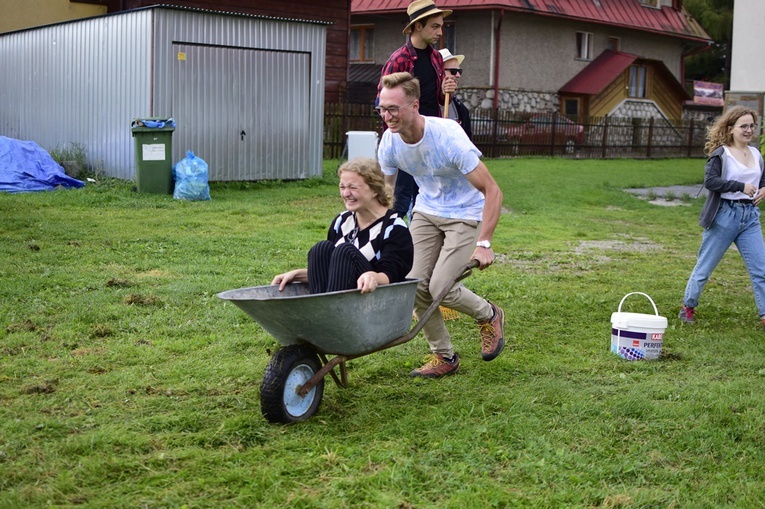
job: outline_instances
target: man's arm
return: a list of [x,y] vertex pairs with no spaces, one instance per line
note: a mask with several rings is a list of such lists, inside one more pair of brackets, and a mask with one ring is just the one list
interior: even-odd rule
[[392,189],[395,189],[395,185],[397,177],[398,170],[395,171],[397,172],[392,175],[384,175],[384,182],[389,185],[390,185]]
[[[478,166],[472,171],[466,175],[471,184],[485,196],[485,203],[482,218],[481,229],[478,240],[486,240],[491,241],[501,213],[503,194],[501,190],[483,162],[479,161]],[[479,268],[482,270],[493,263],[494,259],[493,249],[476,247],[471,259],[475,259],[480,263]]]

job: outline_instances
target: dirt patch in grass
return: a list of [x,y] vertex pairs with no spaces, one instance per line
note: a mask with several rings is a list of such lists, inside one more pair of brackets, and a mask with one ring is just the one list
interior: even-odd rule
[[43,380],[26,384],[21,387],[21,393],[26,394],[47,394],[55,392],[58,380]]
[[106,287],[119,287],[124,288],[132,286],[131,282],[125,279],[117,278],[113,278],[106,282]]
[[645,252],[664,249],[661,246],[644,238],[633,238],[635,239],[621,240],[582,241],[580,241],[578,246],[574,249],[574,253],[582,255],[587,254],[593,251],[639,252]]
[[506,254],[498,254],[495,263],[513,266],[524,272],[531,273],[547,273],[573,270],[580,271],[588,271],[599,265],[609,263],[612,259],[609,253],[647,252],[661,250],[663,247],[644,238],[633,238],[626,235],[623,240],[619,239],[580,241],[568,252],[557,253],[543,257],[531,252],[517,252],[510,256]]
[[30,320],[25,320],[24,322],[18,323],[13,323],[9,324],[6,328],[6,332],[10,334],[18,332],[32,332],[36,330],[37,326]]
[[156,305],[161,304],[161,300],[158,297],[149,295],[148,296],[139,294],[131,294],[126,296],[123,302],[128,305],[138,305],[145,306]]

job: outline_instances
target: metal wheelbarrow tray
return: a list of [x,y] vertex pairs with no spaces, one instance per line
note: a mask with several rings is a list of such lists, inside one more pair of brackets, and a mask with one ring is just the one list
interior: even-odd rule
[[281,293],[276,285],[262,286],[227,291],[219,294],[220,298],[231,301],[257,322],[283,346],[305,343],[311,344],[318,353],[342,355],[358,355],[370,352],[407,332],[410,328],[417,280],[380,286],[373,293],[362,295],[358,289],[310,295],[307,284],[288,284]]
[[[407,342],[416,336],[454,284],[468,276],[478,263],[472,260],[433,301],[416,325],[410,331],[417,279],[381,286],[371,293],[361,294],[358,289],[310,295],[307,285],[298,283],[287,285],[281,293],[276,285],[251,287],[220,292],[217,297],[232,302],[257,322],[283,346],[271,356],[260,390],[262,414],[270,421],[286,423],[307,420],[317,411],[323,395],[324,378],[328,373],[340,387],[347,387],[346,361]],[[339,364],[340,378],[333,370]],[[329,361],[327,355],[336,356]]]

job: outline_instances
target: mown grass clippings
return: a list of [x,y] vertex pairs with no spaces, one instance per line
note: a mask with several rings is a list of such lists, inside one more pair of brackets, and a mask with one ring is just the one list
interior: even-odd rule
[[[498,262],[488,270],[475,272],[463,283],[505,309],[505,351],[491,363],[482,361],[476,323],[466,316],[446,322],[462,361],[459,375],[440,380],[412,380],[408,376],[428,351],[423,338],[348,362],[349,388],[337,388],[328,377],[322,405],[314,419],[290,427],[269,425],[260,414],[259,389],[265,366],[280,345],[246,314],[215,296],[222,290],[267,284],[276,273],[305,265],[307,248],[326,235],[327,225],[342,206],[337,194],[336,161],[327,161],[325,176],[309,181],[211,184],[212,201],[191,203],[131,192],[132,183],[102,178],[80,190],[0,196],[0,300],[0,507],[349,507],[358,508],[609,507],[759,507],[765,486],[760,460],[765,454],[765,344],[746,269],[734,249],[725,256],[707,284],[694,326],[679,323],[675,316],[702,237],[696,222],[703,200],[693,200],[685,207],[660,207],[622,190],[700,183],[703,176],[703,160],[599,161],[540,159],[486,161],[505,194],[505,210],[493,240]],[[660,360],[630,363],[610,353],[610,317],[622,297],[633,290],[648,293],[669,322]],[[647,302],[627,300],[625,312],[654,313]]]

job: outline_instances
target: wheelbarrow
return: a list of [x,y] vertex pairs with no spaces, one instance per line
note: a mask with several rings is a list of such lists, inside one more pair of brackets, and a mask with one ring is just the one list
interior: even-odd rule
[[357,289],[310,295],[307,284],[295,283],[288,285],[280,292],[277,285],[249,287],[221,292],[216,296],[233,303],[257,322],[282,345],[272,356],[266,368],[260,389],[261,411],[267,420],[274,423],[287,423],[305,421],[317,412],[323,396],[325,375],[329,374],[339,387],[347,387],[346,361],[406,343],[415,337],[438,307],[453,285],[470,275],[479,262],[472,260],[433,301],[411,330],[413,308],[418,279],[380,286],[373,293],[363,294]]

